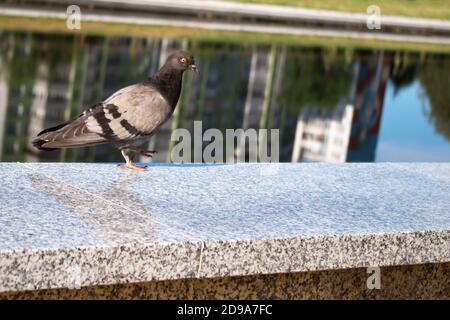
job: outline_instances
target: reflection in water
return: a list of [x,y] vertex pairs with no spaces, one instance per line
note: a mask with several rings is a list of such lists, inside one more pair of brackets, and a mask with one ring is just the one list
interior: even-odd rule
[[386,88],[391,82],[396,92],[419,80],[430,103],[426,116],[440,134],[450,139],[450,126],[449,85],[450,60],[448,56],[375,50],[362,50],[302,47],[279,45],[249,45],[216,42],[139,38],[77,36],[3,32],[0,36],[0,160],[6,161],[121,161],[120,153],[108,146],[66,150],[40,154],[30,146],[30,142],[39,131],[74,117],[85,108],[106,97],[119,88],[141,80],[154,73],[172,49],[184,48],[194,52],[201,72],[199,77],[187,76],[184,80],[184,88],[178,107],[173,116],[150,141],[148,148],[159,150],[153,161],[169,161],[169,151],[174,146],[169,141],[171,131],[181,127],[193,131],[193,120],[203,120],[203,130],[210,128],[280,128],[280,161],[323,161],[327,162],[374,161],[378,141]]
[[[82,189],[70,185],[53,179],[38,173],[30,175],[29,179],[37,190],[41,191],[56,199],[65,206],[74,212],[93,232],[98,237],[105,241],[124,242],[151,242],[155,240],[155,228],[153,219],[147,209],[138,197],[132,192],[127,189],[127,184],[131,181],[135,182],[143,178],[129,173],[121,176],[103,191]],[[89,202],[89,206],[85,205]]]
[[[450,140],[450,59],[439,59],[433,62],[429,61],[425,62],[420,76],[420,80],[432,107],[429,116],[431,121],[433,121],[436,131],[440,133]],[[441,70],[441,72],[437,72],[437,70]]]

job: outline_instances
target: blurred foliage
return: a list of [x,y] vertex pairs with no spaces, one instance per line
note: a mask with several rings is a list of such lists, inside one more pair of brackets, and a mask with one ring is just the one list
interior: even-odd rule
[[394,85],[394,95],[398,94],[399,91],[413,83],[416,79],[418,75],[419,71],[419,63],[416,58],[412,58],[404,52],[402,53],[395,53],[394,59],[391,70],[391,74],[390,78]]
[[286,63],[285,72],[283,81],[284,85],[282,97],[282,103],[286,103],[292,108],[298,109],[304,106],[315,107],[321,109],[325,109],[334,108],[339,99],[347,95],[349,89],[351,78],[349,71],[349,61],[346,57],[345,53],[334,49],[313,49],[290,52]]
[[[49,18],[11,17],[0,15],[0,30],[27,31],[45,34],[78,34],[103,36],[107,35],[114,36],[166,38],[175,39],[186,38],[192,41],[203,41],[234,44],[238,43],[257,44],[280,44],[301,45],[305,47],[318,47],[364,49],[405,50],[415,52],[435,52],[450,53],[450,45],[442,44],[391,41],[375,39],[348,38],[336,37],[323,37],[312,35],[296,35],[231,31],[208,29],[197,29],[186,27],[144,25],[115,23],[93,22],[85,21],[81,30],[71,30],[66,28],[65,20]],[[321,1],[314,1],[321,4]]]
[[371,0],[312,0],[233,0],[239,2],[264,4],[283,5],[295,7],[300,7],[313,9],[328,10],[362,13],[367,13],[367,8],[371,5],[375,5],[380,6],[381,14],[388,15],[414,17],[437,19],[450,19],[450,9],[448,0],[379,0],[375,1]]
[[443,135],[450,140],[450,59],[443,56],[437,56],[433,57],[429,57],[424,64],[419,77],[421,84],[430,102],[430,111],[429,118],[433,123],[437,132]]

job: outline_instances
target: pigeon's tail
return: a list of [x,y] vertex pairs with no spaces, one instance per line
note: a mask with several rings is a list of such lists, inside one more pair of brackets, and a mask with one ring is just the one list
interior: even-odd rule
[[38,138],[38,139],[33,140],[32,143],[33,146],[40,150],[47,151],[57,150],[57,148],[48,148],[43,146],[47,141]]
[[32,145],[40,150],[49,151],[64,148],[79,147],[104,143],[107,142],[105,138],[88,130],[84,121],[78,121],[76,120],[69,123],[65,123],[45,130],[39,133],[37,139],[32,141]]

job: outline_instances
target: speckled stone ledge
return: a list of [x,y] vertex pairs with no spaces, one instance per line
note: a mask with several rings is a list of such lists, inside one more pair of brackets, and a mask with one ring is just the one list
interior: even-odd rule
[[358,268],[370,266],[398,266],[431,263],[446,263],[450,260],[450,164],[443,163],[425,164],[244,164],[237,165],[153,164],[144,172],[122,172],[111,164],[17,164],[1,163],[0,168],[0,204],[0,292],[107,285],[183,279],[263,275],[282,273]]
[[205,278],[189,278],[177,280],[154,281],[146,282],[83,287],[79,289],[62,288],[14,292],[0,292],[0,300],[7,299],[143,299],[294,299],[437,299],[448,300],[450,291],[448,280],[450,276],[450,263],[434,263],[415,265],[380,267],[380,289],[368,289],[367,284],[367,272],[366,268],[341,269],[306,272],[297,272],[231,277]]

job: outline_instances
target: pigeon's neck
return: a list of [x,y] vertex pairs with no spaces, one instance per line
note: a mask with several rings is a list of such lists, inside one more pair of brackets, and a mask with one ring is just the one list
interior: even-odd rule
[[153,85],[157,86],[160,92],[172,108],[175,108],[179,98],[181,90],[182,82],[182,70],[171,69],[163,67],[152,77],[151,81]]

